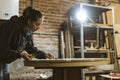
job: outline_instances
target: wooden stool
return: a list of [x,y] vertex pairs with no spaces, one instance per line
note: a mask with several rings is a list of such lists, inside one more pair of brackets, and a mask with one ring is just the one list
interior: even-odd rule
[[120,77],[113,77],[107,74],[108,75],[100,75],[102,79],[103,80],[120,80]]

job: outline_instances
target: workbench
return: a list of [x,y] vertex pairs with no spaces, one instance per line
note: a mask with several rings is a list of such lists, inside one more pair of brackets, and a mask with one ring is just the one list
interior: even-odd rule
[[82,69],[86,68],[86,67],[99,65],[103,64],[107,64],[109,63],[108,59],[104,58],[71,58],[67,59],[41,59],[28,61],[24,61],[24,65],[27,66],[31,66],[42,69],[45,68],[49,69],[53,69],[53,80],[84,80],[84,79],[83,75],[84,76],[82,72]]

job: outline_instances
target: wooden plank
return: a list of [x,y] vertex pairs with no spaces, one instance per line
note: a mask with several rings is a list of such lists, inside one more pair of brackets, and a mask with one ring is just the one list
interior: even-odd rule
[[109,60],[105,58],[74,58],[70,59],[61,59],[47,60],[41,59],[29,61],[25,61],[25,66],[29,66],[40,67],[48,68],[53,67],[80,67],[89,66],[93,66],[103,64],[109,64]]
[[120,4],[115,3],[111,3],[110,7],[111,6],[114,7],[114,15],[115,19],[113,20],[115,20],[115,24],[120,24],[120,14],[119,16],[120,10]]
[[116,48],[117,52],[117,56],[120,57],[120,24],[115,24],[114,26],[114,30],[119,33],[115,34],[115,42],[116,46],[117,50]]
[[65,45],[64,36],[64,32],[62,31],[60,31],[61,37],[60,38],[61,42],[60,40],[61,43],[60,44],[61,56],[63,58],[65,58]]
[[113,18],[112,17],[113,15],[111,10],[106,12],[107,20],[108,21],[107,24],[109,25],[113,25]]

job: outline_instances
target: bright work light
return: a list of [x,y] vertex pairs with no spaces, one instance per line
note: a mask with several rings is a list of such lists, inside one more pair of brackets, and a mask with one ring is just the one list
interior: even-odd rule
[[77,12],[76,17],[77,19],[84,22],[87,18],[87,15],[85,11],[81,10],[82,11]]

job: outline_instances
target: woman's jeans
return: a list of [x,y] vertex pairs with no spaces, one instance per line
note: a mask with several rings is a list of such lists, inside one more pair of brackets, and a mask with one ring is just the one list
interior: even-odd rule
[[10,74],[9,64],[6,64],[0,63],[0,80],[10,80],[10,79],[9,72]]

